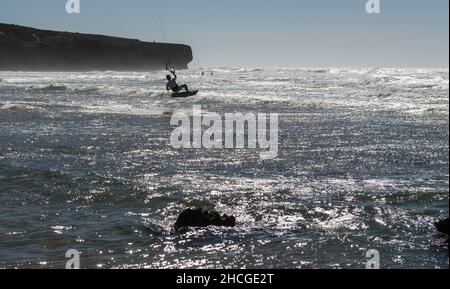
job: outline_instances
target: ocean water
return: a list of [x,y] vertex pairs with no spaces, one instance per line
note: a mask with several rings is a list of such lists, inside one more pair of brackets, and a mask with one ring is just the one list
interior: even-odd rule
[[[371,249],[379,250],[381,268],[449,268],[446,239],[435,232],[433,221],[448,216],[449,202],[449,70],[443,69],[222,69],[179,71],[179,80],[201,91],[197,97],[185,99],[171,99],[164,90],[166,73],[106,72],[72,73],[52,73],[0,72],[0,268],[65,268],[67,249],[80,250],[82,268],[364,268],[367,261],[366,252]],[[239,150],[173,149],[168,141],[174,127],[170,125],[171,116],[178,111],[192,111],[193,105],[201,105],[203,110],[220,113],[279,113],[279,157],[272,160],[260,160],[258,150]],[[191,207],[204,207],[237,216],[236,228],[207,228],[175,233],[171,228],[181,210]]]

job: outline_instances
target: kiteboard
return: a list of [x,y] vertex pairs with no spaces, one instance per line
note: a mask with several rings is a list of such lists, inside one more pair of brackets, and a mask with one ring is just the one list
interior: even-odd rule
[[174,98],[184,98],[197,95],[199,91],[198,90],[194,90],[194,91],[181,92],[177,93],[173,93],[172,96]]

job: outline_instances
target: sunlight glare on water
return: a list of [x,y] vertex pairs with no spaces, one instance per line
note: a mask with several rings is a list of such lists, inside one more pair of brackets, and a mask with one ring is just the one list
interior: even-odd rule
[[[73,248],[82,252],[82,266],[89,268],[364,268],[366,251],[374,248],[380,251],[384,268],[448,268],[448,251],[433,226],[434,220],[448,216],[448,83],[448,69],[235,69],[221,68],[201,76],[201,70],[180,71],[179,80],[200,91],[198,97],[180,100],[170,98],[165,91],[164,72],[139,73],[125,72],[49,73],[0,72],[0,252],[0,268],[64,268],[66,251]],[[280,114],[279,133],[279,158],[262,162],[256,150],[175,150],[170,145],[170,117],[177,111],[192,112],[193,105],[202,105],[202,110],[221,114],[238,112],[276,113]],[[238,224],[235,228],[212,228],[175,232],[172,227],[179,213],[187,207],[203,207],[236,216]]]

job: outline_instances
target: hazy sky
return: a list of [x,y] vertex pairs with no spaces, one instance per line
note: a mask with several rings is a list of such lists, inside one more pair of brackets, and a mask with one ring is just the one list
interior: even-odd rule
[[[366,0],[174,0],[170,1],[156,0],[81,0],[81,15],[68,15],[65,11],[66,0],[0,0],[0,22],[58,30],[102,34],[160,41],[164,39],[159,19],[161,15],[167,42],[191,44],[194,52],[194,61],[190,67],[216,67],[220,66],[237,67],[362,67],[366,66],[385,67],[449,67],[449,0],[381,0],[381,15],[367,14],[365,8]],[[162,13],[157,13],[158,2]]]

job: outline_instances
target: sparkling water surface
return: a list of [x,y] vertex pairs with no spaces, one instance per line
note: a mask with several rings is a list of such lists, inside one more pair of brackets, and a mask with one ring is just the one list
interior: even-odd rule
[[[172,100],[165,91],[165,73],[107,72],[68,73],[26,72],[0,72],[0,268],[65,268],[67,249],[80,250],[82,268],[365,268],[367,250],[376,248],[381,254],[381,266],[385,268],[448,268],[448,251],[444,237],[436,233],[432,222],[448,216],[449,188],[448,164],[449,106],[449,70],[443,69],[221,69],[196,70],[179,71],[179,81],[201,91],[197,97]],[[169,137],[175,127],[170,125],[171,116],[178,111],[192,112],[193,105],[201,105],[204,112],[229,113],[279,113],[279,157],[273,160],[260,160],[260,150],[184,149],[171,148]],[[204,207],[237,216],[236,228],[207,228],[175,233],[171,228],[179,213],[187,207]]]

